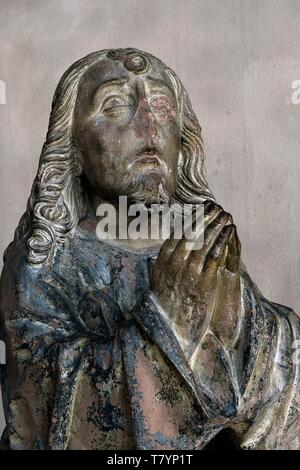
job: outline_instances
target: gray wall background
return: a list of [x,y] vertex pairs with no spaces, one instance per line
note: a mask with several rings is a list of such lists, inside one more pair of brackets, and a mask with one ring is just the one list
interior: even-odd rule
[[[292,82],[300,79],[300,0],[294,0],[13,0],[0,0],[0,79],[6,82],[6,105],[0,105],[0,255],[11,240],[17,223],[25,208],[47,128],[51,102],[55,87],[61,75],[71,63],[90,52],[104,48],[133,46],[153,53],[175,70],[187,88],[195,111],[201,123],[206,147],[208,180],[218,200],[234,217],[242,244],[243,258],[250,273],[266,297],[300,311],[300,212],[298,208],[300,192],[300,134],[299,130],[300,106],[292,103]],[[0,417],[0,431],[3,427],[3,417]]]

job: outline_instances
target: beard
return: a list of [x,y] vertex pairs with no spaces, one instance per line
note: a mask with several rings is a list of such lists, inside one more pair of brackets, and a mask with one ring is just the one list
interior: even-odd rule
[[122,193],[128,197],[128,200],[131,204],[136,203],[141,203],[147,206],[154,204],[170,204],[171,194],[167,186],[166,178],[161,170],[159,171],[155,170],[137,174],[131,176],[130,180],[125,181],[122,187]]

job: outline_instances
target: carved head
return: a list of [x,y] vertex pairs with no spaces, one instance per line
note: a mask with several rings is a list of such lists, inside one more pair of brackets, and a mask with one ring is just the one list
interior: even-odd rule
[[43,264],[50,261],[57,243],[61,243],[72,234],[81,217],[86,213],[84,192],[92,191],[108,201],[125,194],[132,200],[146,203],[159,202],[199,203],[208,198],[213,199],[204,176],[204,154],[199,123],[193,111],[186,91],[176,74],[162,62],[150,54],[133,48],[96,51],[78,61],[67,70],[59,82],[54,96],[47,137],[41,153],[38,171],[29,200],[27,210],[20,222],[15,238],[27,237],[28,261],[34,264]]
[[178,172],[178,161],[181,148],[181,115],[172,82],[164,67],[155,60],[139,52],[112,51],[101,61],[91,66],[79,84],[73,123],[73,137],[76,149],[76,158],[91,189],[107,200],[114,199],[120,195],[126,195],[132,200],[152,203],[157,202],[168,202],[176,191]]

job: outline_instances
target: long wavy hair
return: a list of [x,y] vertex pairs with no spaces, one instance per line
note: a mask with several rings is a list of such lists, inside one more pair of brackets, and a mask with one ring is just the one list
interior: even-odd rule
[[[41,265],[51,262],[56,246],[62,243],[73,234],[82,214],[82,182],[77,162],[72,130],[73,115],[77,97],[78,86],[88,68],[105,58],[107,54],[116,50],[106,49],[89,54],[73,64],[63,75],[56,89],[53,100],[46,140],[43,146],[39,162],[38,171],[33,184],[26,211],[22,217],[16,230],[13,242],[7,248],[4,255],[4,261],[8,253],[20,239],[26,240],[28,262],[35,265]],[[214,199],[205,178],[204,151],[200,125],[191,105],[187,92],[176,74],[161,61],[149,53],[132,48],[117,50],[129,54],[138,52],[149,58],[158,62],[167,73],[172,83],[178,104],[181,122],[181,135],[182,147],[179,161],[177,190],[174,196],[176,201],[181,204],[188,203],[199,203],[207,199]]]

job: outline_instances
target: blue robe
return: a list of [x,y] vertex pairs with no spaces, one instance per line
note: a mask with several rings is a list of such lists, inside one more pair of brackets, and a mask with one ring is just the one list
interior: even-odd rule
[[[155,258],[150,254],[135,254],[99,241],[95,235],[77,228],[74,236],[58,247],[52,265],[36,267],[27,263],[24,242],[18,241],[6,260],[1,280],[0,303],[2,330],[7,345],[7,365],[2,375],[2,387],[7,425],[2,437],[2,444],[12,449],[204,449],[221,432],[227,432],[236,447],[253,449],[278,449],[299,448],[300,422],[299,373],[300,367],[294,342],[300,337],[300,319],[291,309],[266,301],[243,268],[241,272],[241,309],[238,338],[233,348],[226,347],[210,330],[207,334],[206,345],[195,366],[191,368],[170,325],[151,291],[149,275]],[[214,364],[213,370],[208,369],[207,362]]]

